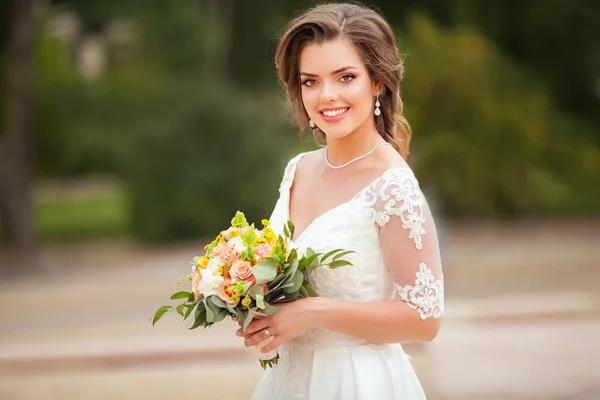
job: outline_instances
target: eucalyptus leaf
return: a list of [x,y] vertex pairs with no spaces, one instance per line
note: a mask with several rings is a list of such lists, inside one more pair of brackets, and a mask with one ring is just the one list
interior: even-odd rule
[[243,327],[242,328],[243,332],[246,332],[248,325],[250,324],[254,317],[254,315],[250,309],[243,323]]
[[277,273],[277,269],[275,265],[268,261],[264,260],[254,268],[253,273],[256,279],[256,284],[260,284],[272,281],[276,277]]
[[218,307],[216,307],[213,303],[209,301],[205,301],[206,317],[206,321],[209,322],[214,322],[215,317],[215,313],[217,312]]
[[161,319],[164,314],[172,310],[173,308],[172,306],[166,305],[161,307],[155,312],[155,313],[152,318],[152,325],[154,326],[156,322],[157,322]]
[[299,260],[297,259],[295,259],[291,261],[289,266],[284,272],[285,275],[287,276],[291,276],[296,273],[297,269],[298,271]]
[[275,290],[278,286],[280,284],[283,282],[284,282],[285,278],[286,278],[285,273],[282,273],[278,275],[269,283],[269,290]]
[[264,306],[263,313],[268,316],[269,316],[273,315],[279,311],[280,310],[276,307],[266,302],[265,301]]
[[292,284],[291,286],[285,288],[284,291],[286,293],[292,293],[298,291],[302,285],[304,281],[304,279],[303,274],[299,271],[295,271],[297,272],[293,275],[291,280]]
[[215,295],[213,295],[209,297],[210,301],[212,301],[213,304],[220,308],[227,308],[227,306],[225,302],[222,299]]
[[260,285],[256,284],[257,285],[252,286],[248,292],[248,294],[252,299],[257,300],[257,296],[263,296],[264,298],[264,293],[263,289]]
[[259,294],[257,295],[256,296],[256,306],[261,310],[265,308],[264,296]]
[[227,310],[220,308],[219,309],[219,310],[215,315],[213,320],[212,323],[216,323],[222,321],[228,314]]

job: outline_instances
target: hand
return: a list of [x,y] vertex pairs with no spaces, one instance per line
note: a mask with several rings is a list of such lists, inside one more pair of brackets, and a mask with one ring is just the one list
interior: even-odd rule
[[315,324],[316,320],[315,315],[320,298],[303,298],[287,303],[279,303],[275,305],[280,311],[271,316],[262,318],[255,318],[248,326],[246,332],[239,330],[237,334],[245,338],[244,344],[248,347],[256,347],[266,354],[283,344],[309,330],[315,328]]

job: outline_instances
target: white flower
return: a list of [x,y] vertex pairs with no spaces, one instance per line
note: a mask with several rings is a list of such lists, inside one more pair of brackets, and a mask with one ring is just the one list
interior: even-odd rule
[[222,263],[221,259],[217,256],[215,256],[215,257],[211,259],[209,263],[207,265],[206,269],[210,270],[213,275],[217,273],[220,269],[223,263]]
[[240,254],[246,251],[247,251],[247,247],[243,242],[242,238],[239,236],[232,238],[229,240],[229,244],[232,245],[236,252],[240,253]]
[[216,293],[219,286],[222,283],[224,279],[222,276],[217,275],[213,275],[213,273],[210,269],[206,268],[201,270],[201,274],[202,278],[198,285],[198,291],[207,297]]

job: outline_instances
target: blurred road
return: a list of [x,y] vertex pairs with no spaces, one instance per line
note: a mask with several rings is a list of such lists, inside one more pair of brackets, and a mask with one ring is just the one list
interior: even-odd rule
[[[230,323],[204,330],[187,331],[173,315],[152,328],[147,317],[177,289],[173,283],[188,272],[187,263],[202,247],[189,245],[148,250],[117,244],[96,244],[72,249],[47,250],[44,261],[50,272],[23,279],[0,282],[0,399],[244,399],[249,397],[260,369],[253,355],[234,334],[235,326]],[[431,343],[406,347],[431,400],[578,399],[584,400],[600,398],[600,268],[600,223],[581,222],[514,225],[445,226],[443,247],[447,303],[447,315],[437,339]]]

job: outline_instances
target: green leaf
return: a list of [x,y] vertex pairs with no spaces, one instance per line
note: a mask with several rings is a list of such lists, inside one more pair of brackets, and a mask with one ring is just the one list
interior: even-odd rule
[[190,297],[191,293],[186,291],[181,291],[174,294],[169,298],[174,299],[187,299]]
[[194,308],[193,314],[193,322],[188,329],[192,330],[196,328],[201,325],[205,325],[206,323],[206,315],[207,315],[205,306],[203,301],[199,301]]
[[188,302],[191,302],[196,300],[195,295],[192,291],[188,297]]
[[263,289],[260,285],[256,284],[257,285],[252,286],[248,292],[248,294],[252,299],[257,300],[257,296],[263,296],[264,298],[264,293]]
[[342,252],[338,254],[334,257],[333,258],[334,261],[340,259],[340,258],[350,254],[357,253],[354,251],[342,251]]
[[256,304],[258,308],[262,310],[263,309],[265,308],[264,296],[260,294],[257,294],[256,297]]
[[289,267],[287,267],[284,273],[286,277],[295,274],[298,269],[299,261],[298,259],[295,259],[291,261]]
[[184,316],[184,320],[188,320],[187,319],[193,310],[198,307],[197,306],[199,301],[198,299],[195,303],[191,304],[187,304],[186,307],[188,308]]
[[244,333],[245,332],[246,332],[248,326],[251,322],[254,317],[254,312],[253,314],[252,309],[249,309],[248,315],[246,317],[244,321],[242,329]]
[[344,266],[350,266],[354,265],[350,262],[346,260],[337,260],[329,263],[328,266],[333,269],[336,268],[338,268]]
[[254,268],[253,273],[256,279],[256,283],[259,284],[269,282],[275,278],[277,274],[277,269],[275,265],[268,261],[264,260]]
[[213,320],[212,323],[216,323],[221,321],[229,314],[226,309],[219,308],[217,314],[216,312]]
[[266,302],[264,302],[264,307],[263,312],[266,316],[270,316],[273,315],[279,311],[280,310],[276,307]]
[[173,308],[172,306],[166,305],[161,307],[154,313],[154,314],[152,318],[152,325],[154,326],[156,322],[157,322],[161,319],[164,314],[172,310]]
[[290,239],[294,237],[293,236],[295,231],[295,225],[292,223],[293,222],[288,220],[286,224],[289,233],[290,233],[289,237]]
[[218,312],[218,307],[217,307],[210,301],[205,301],[206,317],[206,321],[209,322],[214,322],[216,312]]
[[344,250],[336,249],[327,253],[321,257],[322,262],[328,258],[339,252],[340,252]]
[[318,296],[317,292],[313,289],[312,285],[308,284],[310,285],[304,285],[304,290],[305,288],[307,292],[309,297],[318,297]]
[[299,290],[299,295],[303,297],[309,297],[309,295],[307,290],[303,285]]
[[284,281],[286,277],[285,273],[281,273],[274,278],[272,282],[270,282],[268,286],[270,290],[275,290],[278,286],[280,284]]
[[298,258],[298,254],[296,249],[292,249],[289,254],[288,259],[288,261],[297,260]]
[[304,279],[303,274],[299,271],[295,271],[297,272],[293,275],[291,280],[292,284],[290,287],[286,287],[284,290],[285,293],[293,293],[299,290],[302,285],[304,281]]
[[209,298],[215,306],[219,307],[220,308],[227,308],[227,306],[224,301],[217,296],[215,295],[213,295],[209,297]]
[[176,307],[176,309],[177,313],[183,317],[184,315],[184,308],[186,307],[185,304],[181,304]]

